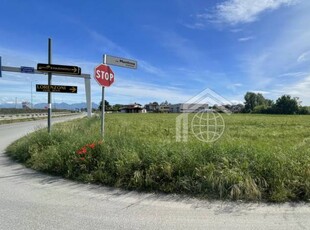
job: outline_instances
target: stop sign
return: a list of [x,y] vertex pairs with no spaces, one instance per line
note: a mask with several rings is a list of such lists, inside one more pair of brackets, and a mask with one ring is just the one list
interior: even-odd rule
[[112,70],[109,66],[102,64],[95,68],[95,78],[99,85],[106,87],[109,87],[114,81],[114,74]]

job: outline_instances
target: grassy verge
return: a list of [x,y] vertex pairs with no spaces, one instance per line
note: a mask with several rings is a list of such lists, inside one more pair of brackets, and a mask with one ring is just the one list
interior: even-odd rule
[[8,147],[7,151],[10,156],[32,168],[43,171],[86,182],[100,183],[111,186],[144,191],[157,191],[169,193],[179,193],[208,198],[225,199],[262,200],[278,202],[289,201],[310,201],[310,131],[309,116],[290,116],[238,115],[224,116],[226,127],[225,133],[217,142],[210,144],[198,141],[190,132],[188,143],[175,142],[175,114],[106,114],[106,133],[104,142],[100,142],[100,122],[98,118],[84,119],[55,125],[51,137],[45,129],[29,135],[19,140]]

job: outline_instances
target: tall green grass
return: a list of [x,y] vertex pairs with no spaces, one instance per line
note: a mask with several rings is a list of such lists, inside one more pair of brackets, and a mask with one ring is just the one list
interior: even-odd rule
[[55,125],[52,134],[48,135],[46,130],[41,130],[25,137],[12,144],[7,150],[8,154],[28,166],[38,170],[64,176],[68,178],[118,187],[143,191],[154,191],[187,194],[207,198],[257,201],[261,200],[278,202],[289,201],[310,201],[310,116],[224,115],[226,129],[222,137],[216,143],[205,143],[198,140],[190,132],[188,142],[175,142],[176,131],[175,124],[177,114],[107,114],[105,140],[100,143],[100,118],[84,119]]

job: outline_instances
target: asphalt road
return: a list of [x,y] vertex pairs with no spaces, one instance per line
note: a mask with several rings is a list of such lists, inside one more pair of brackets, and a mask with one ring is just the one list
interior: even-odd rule
[[[165,195],[131,192],[95,185],[82,184],[36,172],[12,161],[3,154],[6,148],[11,142],[28,133],[46,125],[46,121],[33,121],[0,126],[0,229],[7,230],[14,229],[93,229],[175,229],[299,229],[310,229],[310,204],[299,203],[267,204],[232,202],[204,201],[176,195]],[[64,120],[69,118],[61,118],[56,120]]]

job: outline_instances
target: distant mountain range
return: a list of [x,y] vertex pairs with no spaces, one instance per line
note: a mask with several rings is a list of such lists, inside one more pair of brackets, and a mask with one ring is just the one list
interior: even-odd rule
[[[58,109],[62,109],[71,110],[87,108],[87,107],[86,103],[77,103],[73,104],[61,103],[56,103],[52,104],[52,107]],[[0,104],[0,108],[13,108],[17,107],[18,108],[22,108],[22,106],[20,103],[16,105],[14,104],[2,103],[4,104]],[[44,109],[47,105],[47,103],[37,103],[39,104],[35,104],[34,107],[36,109]],[[95,103],[92,103],[92,108],[97,109],[99,105]]]

